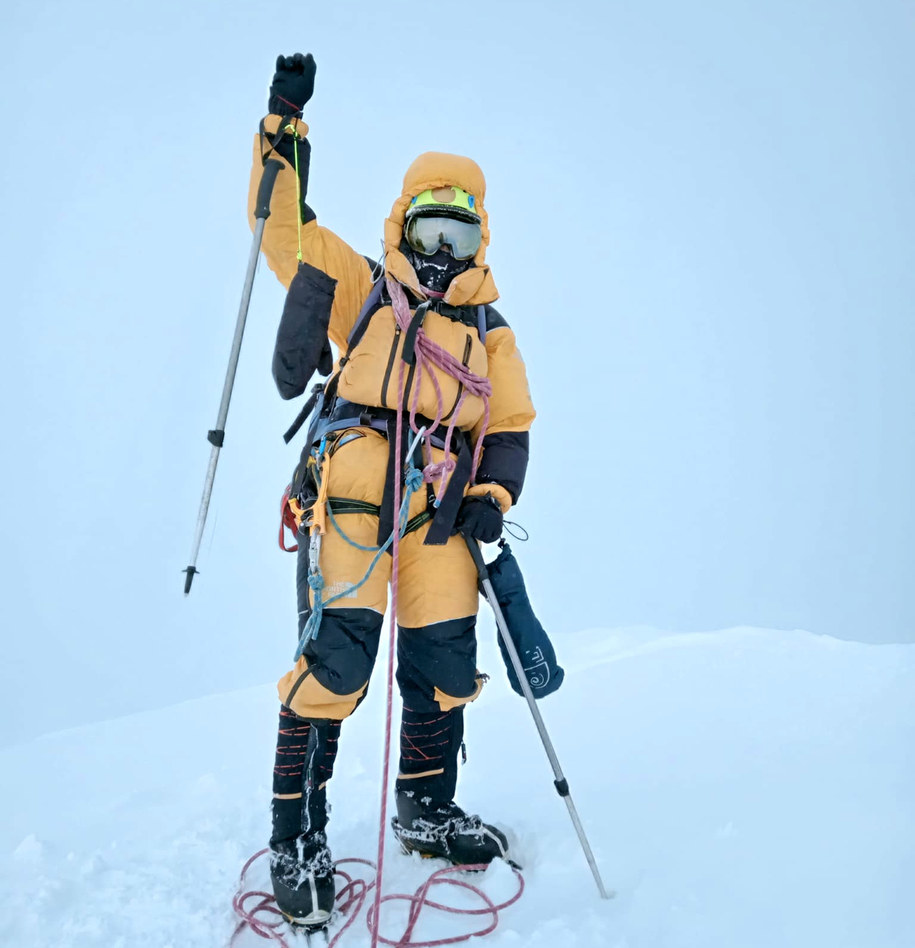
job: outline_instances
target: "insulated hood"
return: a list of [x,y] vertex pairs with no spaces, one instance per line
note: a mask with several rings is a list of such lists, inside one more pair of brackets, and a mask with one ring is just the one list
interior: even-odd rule
[[498,298],[498,293],[488,267],[485,263],[485,254],[489,239],[488,217],[485,208],[485,179],[479,166],[472,160],[463,156],[434,152],[427,152],[419,156],[411,165],[405,174],[402,193],[395,203],[384,227],[385,261],[386,270],[390,275],[419,296],[423,296],[415,271],[400,249],[406,213],[412,199],[426,190],[456,185],[476,198],[474,208],[481,218],[482,239],[479,249],[473,259],[473,266],[453,278],[445,294],[444,301],[454,306],[488,304]]

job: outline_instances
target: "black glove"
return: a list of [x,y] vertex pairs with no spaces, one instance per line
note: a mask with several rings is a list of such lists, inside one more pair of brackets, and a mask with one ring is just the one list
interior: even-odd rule
[[316,65],[313,55],[297,53],[290,57],[278,56],[268,102],[268,113],[273,114],[301,117],[303,107],[313,95]]
[[459,509],[455,522],[456,530],[468,537],[487,543],[495,542],[501,536],[503,523],[503,513],[497,500],[490,493],[484,496],[472,495],[464,498]]

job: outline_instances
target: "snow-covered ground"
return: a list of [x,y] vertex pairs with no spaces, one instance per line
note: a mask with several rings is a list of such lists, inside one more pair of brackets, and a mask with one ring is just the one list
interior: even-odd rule
[[[481,664],[494,678],[467,716],[468,756],[458,793],[462,805],[509,829],[528,887],[485,944],[550,948],[909,948],[915,944],[915,686],[915,645],[865,645],[795,632],[743,628],[705,634],[672,635],[646,630],[590,630],[555,641],[568,679],[541,707],[613,900],[600,901],[524,702],[510,691],[493,645],[485,645]],[[276,703],[273,687],[267,685],[63,732],[0,751],[0,944],[14,948],[183,948],[226,945],[234,925],[230,902],[242,863],[266,842]],[[331,843],[336,856],[375,857],[383,702],[382,659],[368,700],[345,726],[332,794]],[[435,864],[405,857],[389,841],[384,891],[412,892]],[[439,914],[420,924],[416,939],[445,937],[468,929],[462,919]],[[498,897],[511,891],[511,873],[502,865],[473,880]],[[369,944],[362,921],[345,933],[340,946]],[[383,935],[399,936],[393,909],[383,915]],[[38,691],[38,700],[61,701],[60,719],[66,718],[66,697]],[[247,932],[242,945],[267,945]],[[253,881],[266,886],[263,866]]]

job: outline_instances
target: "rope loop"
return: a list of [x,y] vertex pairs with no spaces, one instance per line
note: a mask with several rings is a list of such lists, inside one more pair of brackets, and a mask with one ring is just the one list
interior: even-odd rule
[[[470,479],[475,478],[480,463],[483,443],[490,421],[490,399],[492,395],[492,383],[488,377],[476,375],[450,352],[429,338],[421,325],[416,333],[414,350],[416,373],[413,396],[409,414],[411,429],[416,432],[416,414],[420,385],[425,373],[429,376],[436,394],[437,406],[434,422],[425,438],[424,453],[430,462],[424,470],[429,473],[427,482],[438,475],[441,479],[436,495],[437,505],[441,502],[446,486],[445,473],[451,473],[444,468],[436,469],[431,467],[431,432],[440,424],[444,411],[442,392],[433,367],[437,368],[458,382],[463,388],[459,401],[452,413],[446,436],[444,451],[446,458],[450,457],[450,445],[457,418],[468,394],[480,398],[483,403],[483,419],[473,456]],[[408,330],[412,319],[409,304],[403,286],[390,276],[386,276],[386,283],[397,323],[404,332]]]
[[327,508],[328,516],[332,525],[340,537],[349,545],[359,550],[366,552],[376,552],[381,548],[377,545],[363,545],[352,539],[342,528],[333,512],[331,505],[328,503]]
[[[521,872],[512,865],[517,882],[517,891],[505,901],[496,903],[479,885],[471,884],[463,875],[471,871],[484,872],[488,867],[484,865],[447,866],[435,872],[411,895],[395,894],[383,896],[378,904],[389,902],[409,902],[409,911],[406,926],[400,938],[382,937],[378,928],[374,905],[369,906],[365,916],[366,925],[373,938],[393,948],[431,948],[463,942],[491,933],[498,926],[499,912],[516,903],[522,896],[525,885]],[[238,922],[229,942],[231,948],[245,929],[283,948],[290,948],[295,939],[287,940],[288,927],[271,893],[255,889],[248,890],[247,873],[256,861],[270,852],[263,848],[247,860],[242,870],[232,903]],[[329,941],[328,948],[336,948],[342,937],[360,915],[369,893],[376,888],[377,880],[374,863],[367,859],[347,858],[334,862],[334,872],[337,888],[332,925],[345,920]],[[428,941],[413,941],[413,933],[422,913],[428,909],[461,916],[480,917],[484,925],[478,930]],[[431,899],[429,894],[433,887],[448,886],[466,890],[474,895],[481,904],[475,908],[459,908]],[[357,868],[344,869],[343,866],[366,867],[368,878],[359,877]]]

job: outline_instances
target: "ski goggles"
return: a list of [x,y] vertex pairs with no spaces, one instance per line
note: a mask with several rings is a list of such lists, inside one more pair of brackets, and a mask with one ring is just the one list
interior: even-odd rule
[[407,223],[404,234],[408,244],[414,250],[425,255],[433,255],[445,245],[449,246],[453,257],[458,260],[470,259],[476,254],[481,244],[482,236],[481,224],[444,216],[417,216],[411,218]]

